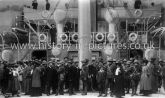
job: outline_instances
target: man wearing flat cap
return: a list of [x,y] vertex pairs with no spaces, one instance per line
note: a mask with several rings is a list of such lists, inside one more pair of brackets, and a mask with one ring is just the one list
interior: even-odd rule
[[139,64],[139,61],[137,60],[135,60],[133,64],[133,66],[131,66],[132,71],[130,76],[131,80],[132,96],[136,95],[137,89],[140,79],[142,69]]

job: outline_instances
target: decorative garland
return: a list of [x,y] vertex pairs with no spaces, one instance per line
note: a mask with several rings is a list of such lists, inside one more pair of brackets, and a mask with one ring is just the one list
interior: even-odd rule
[[40,34],[39,38],[40,42],[46,42],[47,38],[48,37],[44,34]]
[[142,10],[138,9],[136,11],[135,9],[134,15],[138,17],[141,17],[143,13]]
[[135,34],[134,32],[129,35],[129,40],[133,42],[138,38],[136,37],[138,37],[136,33]]
[[[72,39],[74,42],[78,42],[78,33],[77,35],[76,33],[72,35]],[[75,39],[75,36],[77,36],[77,39]]]
[[109,33],[107,37],[107,38],[109,42],[113,42],[114,41],[116,37],[114,33]]
[[[62,34],[61,37],[60,37],[62,42],[66,42],[68,40],[68,36],[66,34]],[[62,38],[65,37],[65,39]]]
[[[96,37],[96,40],[100,42],[104,40],[104,34],[102,33],[97,33],[95,39]],[[99,37],[101,34],[101,39],[99,39]]]

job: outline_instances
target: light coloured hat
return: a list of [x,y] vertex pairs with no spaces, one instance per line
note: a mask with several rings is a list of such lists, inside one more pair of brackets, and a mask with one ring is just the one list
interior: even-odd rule
[[131,61],[127,61],[126,64],[131,64]]
[[115,60],[117,59],[113,59],[113,62],[117,61]]
[[134,63],[139,63],[139,61],[137,60],[135,60]]

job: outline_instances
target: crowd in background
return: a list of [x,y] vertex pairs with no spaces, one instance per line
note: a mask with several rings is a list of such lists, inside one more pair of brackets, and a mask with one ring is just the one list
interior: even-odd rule
[[[82,66],[83,67],[79,68],[78,63],[73,61],[73,60],[66,57],[63,61],[58,59],[49,61],[36,59],[29,61],[20,61],[16,63],[12,64],[5,62],[1,62],[0,69],[0,86],[2,94],[7,97],[9,95],[16,96],[18,97],[24,94],[32,96],[32,97],[37,96],[42,96],[42,94],[46,94],[47,96],[52,95],[58,96],[59,95],[63,95],[67,93],[70,95],[74,95],[81,92],[82,95],[86,95],[90,91],[99,92],[98,97],[102,96],[106,97],[107,95],[114,96],[119,98],[130,92],[132,96],[139,95],[147,95],[155,93],[158,93],[161,87],[165,87],[165,62],[163,61],[156,62],[156,59],[152,58],[151,60],[137,60],[132,58],[128,60],[121,60],[117,61],[113,59],[104,62],[103,59],[99,58],[95,61],[94,59],[90,61],[86,59],[82,61]],[[138,84],[141,87],[138,90]]]

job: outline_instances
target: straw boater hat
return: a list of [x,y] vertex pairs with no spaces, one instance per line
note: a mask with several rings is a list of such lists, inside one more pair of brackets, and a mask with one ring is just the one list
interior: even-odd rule
[[139,61],[137,60],[135,60],[134,63],[139,63]]
[[116,62],[116,59],[113,59],[113,62]]
[[124,59],[123,62],[126,62],[128,60]]
[[126,64],[131,64],[131,61],[127,61]]

